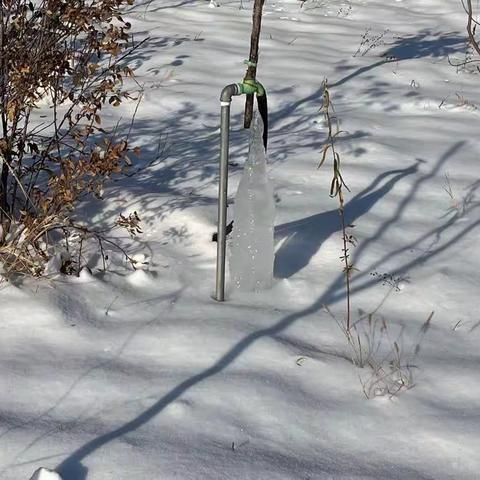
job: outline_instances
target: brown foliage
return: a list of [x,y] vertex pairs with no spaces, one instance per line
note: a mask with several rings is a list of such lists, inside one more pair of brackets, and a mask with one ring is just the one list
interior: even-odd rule
[[[133,77],[133,72],[126,64],[129,54],[140,45],[132,46],[129,33],[130,24],[121,17],[122,6],[133,4],[133,0],[40,0],[35,3],[25,0],[1,0],[0,19],[0,224],[0,259],[3,265],[3,274],[18,272],[39,275],[51,253],[49,234],[54,230],[64,232],[71,228],[82,230],[70,218],[79,201],[87,195],[101,196],[103,185],[112,175],[121,174],[131,163],[127,156],[129,150],[128,139],[119,139],[102,128],[101,111],[105,105],[119,106],[123,100],[132,98],[124,88],[124,79]],[[31,114],[46,101],[49,107],[42,107],[42,124]]]

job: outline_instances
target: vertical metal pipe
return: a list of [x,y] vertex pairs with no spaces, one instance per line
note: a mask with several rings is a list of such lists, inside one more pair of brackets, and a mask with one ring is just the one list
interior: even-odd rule
[[232,96],[241,95],[241,90],[238,84],[230,84],[223,89],[220,96],[221,104],[221,131],[220,154],[220,167],[219,186],[218,209],[217,251],[216,280],[215,300],[222,302],[225,300],[225,281],[226,259],[226,232],[227,210],[228,177],[229,144],[230,122],[230,108]]
[[229,137],[230,125],[230,101],[222,101],[221,112],[221,131],[220,154],[220,169],[219,186],[218,211],[217,257],[216,278],[216,284],[215,299],[218,301],[224,301],[225,297],[225,279],[226,257],[226,232],[227,210],[228,178]]

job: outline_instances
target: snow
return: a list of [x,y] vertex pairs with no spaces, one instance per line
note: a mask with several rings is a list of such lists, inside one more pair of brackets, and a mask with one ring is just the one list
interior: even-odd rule
[[34,474],[31,478],[30,480],[62,480],[60,476],[55,472],[51,470],[44,468],[39,468]]
[[[167,138],[167,155],[137,175],[109,186],[103,203],[88,200],[81,208],[97,222],[138,211],[144,233],[132,241],[126,233],[120,240],[143,265],[133,274],[120,256],[111,252],[108,273],[100,273],[94,254],[80,278],[57,275],[5,285],[0,294],[0,479],[28,479],[40,466],[58,472],[64,480],[182,479],[357,480],[374,479],[475,480],[480,470],[480,399],[478,294],[480,279],[478,254],[479,200],[478,75],[449,64],[464,59],[467,46],[464,9],[455,0],[352,0],[266,1],[258,75],[269,94],[270,134],[268,174],[276,190],[275,277],[273,288],[259,292],[231,292],[223,305],[213,301],[216,246],[210,239],[216,227],[219,130],[219,94],[224,85],[242,79],[251,30],[251,1],[219,0],[219,8],[209,8],[208,0],[139,2],[128,16],[138,40],[150,38],[132,60],[145,93],[133,134],[147,165],[156,157],[158,145]],[[322,81],[326,76],[343,134],[336,139],[347,184],[346,215],[359,244],[350,251],[357,270],[352,279],[353,318],[362,337],[380,340],[376,363],[389,356],[396,341],[403,365],[411,364],[412,383],[396,395],[365,396],[361,382],[376,380],[371,369],[355,367],[346,338],[324,305],[340,323],[345,317],[345,295],[337,201],[329,198],[330,164],[316,170],[327,131],[321,112]],[[242,128],[243,100],[235,97],[232,110],[231,160],[243,164],[248,150],[248,132]],[[110,110],[104,123],[128,118],[136,105]],[[234,195],[241,177],[241,166],[231,168],[229,192]],[[373,330],[364,312],[386,322],[388,334]]]
[[235,196],[234,207],[234,221],[232,235],[230,265],[230,276],[233,287],[245,291],[256,291],[271,287],[273,280],[274,254],[274,227],[275,207],[273,189],[267,177],[267,165],[266,154],[263,143],[263,136],[264,128],[262,119],[259,113],[255,112],[251,127],[248,157],[245,164],[244,171]]

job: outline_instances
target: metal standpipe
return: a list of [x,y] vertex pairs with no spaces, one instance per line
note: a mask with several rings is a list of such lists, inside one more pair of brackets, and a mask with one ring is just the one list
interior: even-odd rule
[[232,84],[225,87],[222,91],[220,99],[221,103],[221,123],[220,164],[218,211],[217,255],[215,299],[222,303],[225,299],[225,278],[226,256],[226,232],[227,210],[228,178],[229,143],[230,123],[230,108],[232,97],[241,94],[238,84]]
[[263,97],[266,109],[266,93],[264,88],[260,83],[255,80],[244,79],[242,83],[228,85],[223,89],[220,97],[221,109],[221,124],[220,163],[218,213],[217,248],[216,281],[216,286],[214,299],[222,303],[225,299],[225,281],[226,259],[226,234],[227,212],[228,176],[229,144],[230,122],[230,109],[232,97],[244,94],[255,94],[259,97]]

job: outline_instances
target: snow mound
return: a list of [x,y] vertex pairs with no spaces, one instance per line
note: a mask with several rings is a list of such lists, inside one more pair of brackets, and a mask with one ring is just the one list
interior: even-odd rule
[[30,480],[62,480],[61,476],[56,472],[42,467],[36,470]]

